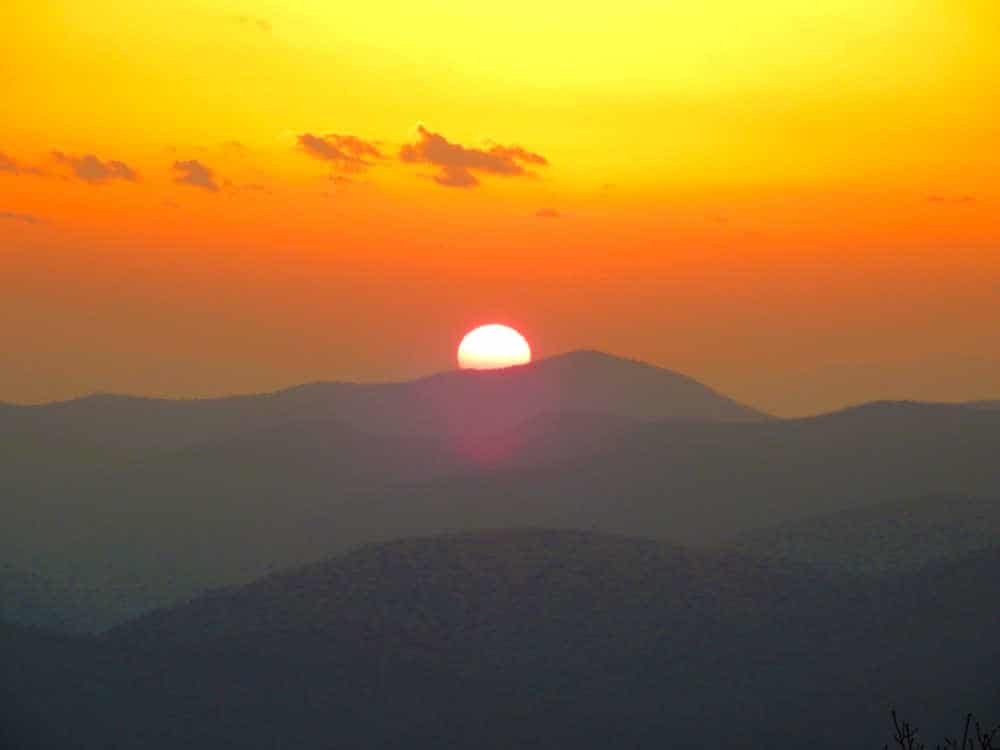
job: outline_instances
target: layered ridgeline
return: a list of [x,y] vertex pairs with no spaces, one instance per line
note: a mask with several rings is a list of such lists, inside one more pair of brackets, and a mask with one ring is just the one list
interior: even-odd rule
[[366,384],[333,382],[304,385],[266,394],[213,399],[173,400],[104,395],[39,406],[0,405],[0,438],[6,453],[16,451],[19,458],[29,460],[27,448],[18,445],[28,440],[44,451],[56,451],[59,445],[89,447],[88,459],[98,450],[109,456],[140,456],[149,451],[166,450],[226,439],[291,423],[334,420],[366,432],[385,435],[491,434],[510,428],[543,414],[557,412],[605,414],[642,420],[674,419],[743,421],[764,419],[765,415],[730,399],[680,373],[592,351],[577,351],[517,367],[488,371],[451,371],[408,382]]
[[696,552],[649,540],[582,532],[519,530],[436,537],[374,545],[144,616],[97,638],[61,638],[8,628],[0,640],[0,699],[6,713],[0,735],[6,747],[155,748],[279,747],[468,748],[553,747],[705,747],[721,742],[732,748],[880,748],[888,737],[889,706],[920,716],[923,736],[943,736],[968,709],[989,716],[1000,703],[1000,614],[993,605],[1000,566],[997,549],[876,581],[723,553]]
[[[1000,411],[960,406],[883,402],[810,419],[770,420],[674,373],[598,354],[578,353],[503,371],[450,373],[408,384],[306,387],[268,396],[201,402],[170,402],[99,399],[4,413],[4,444],[16,448],[1,474],[0,563],[12,572],[0,601],[12,621],[76,630],[100,630],[141,612],[171,604],[209,588],[246,582],[275,569],[316,560],[362,544],[413,535],[530,525],[634,534],[705,546],[770,526],[931,493],[956,493],[972,498],[1000,498]],[[40,583],[36,596],[23,593],[32,580]],[[333,394],[365,393],[359,401]]]
[[[274,567],[314,559],[344,545],[344,535],[330,536],[330,512],[349,491],[381,492],[386,486],[438,477],[553,464],[597,451],[644,420],[758,420],[767,418],[676,372],[584,350],[501,371],[445,373],[411,382],[378,384],[319,383],[261,395],[182,401],[102,395],[48,405],[24,407],[0,404],[0,508],[6,521],[0,531],[0,618],[70,630],[97,630],[136,612],[175,601],[209,586],[248,580]],[[348,533],[346,544],[369,539]],[[320,514],[316,534],[307,530]]]

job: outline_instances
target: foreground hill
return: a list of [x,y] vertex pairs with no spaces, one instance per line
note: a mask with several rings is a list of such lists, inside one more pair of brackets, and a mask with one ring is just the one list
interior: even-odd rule
[[880,403],[810,419],[748,422],[667,422],[638,424],[621,417],[561,414],[542,416],[498,435],[454,437],[372,436],[335,423],[308,421],[145,459],[116,469],[9,485],[0,500],[5,519],[0,541],[7,563],[52,581],[55,589],[82,589],[99,609],[89,621],[107,626],[153,607],[165,606],[208,588],[246,582],[271,570],[306,562],[362,544],[407,536],[529,525],[641,535],[692,545],[709,545],[765,527],[930,493],[953,493],[975,498],[1000,497],[1000,465],[995,458],[1000,439],[1000,412],[956,406]]
[[7,711],[7,747],[250,748],[343,746],[380,748],[641,747],[704,747],[724,735],[726,748],[881,747],[890,703],[921,719],[925,736],[940,736],[965,709],[988,713],[1000,703],[994,668],[1000,666],[1000,615],[993,606],[1000,560],[995,551],[878,583],[721,554],[697,553],[651,541],[588,533],[525,530],[439,537],[365,547],[340,558],[273,575],[245,587],[211,593],[184,606],[151,614],[96,639],[59,638],[8,628],[0,637],[0,698]]

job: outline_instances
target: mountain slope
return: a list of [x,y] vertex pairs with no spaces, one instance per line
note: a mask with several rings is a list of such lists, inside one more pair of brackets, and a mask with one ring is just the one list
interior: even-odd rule
[[517,747],[704,746],[723,733],[727,748],[878,747],[886,736],[888,702],[922,717],[921,728],[927,736],[940,736],[965,709],[990,714],[1000,690],[984,669],[1000,663],[1000,614],[985,605],[995,595],[1000,559],[995,551],[879,583],[774,565],[739,556],[691,552],[646,540],[587,533],[521,530],[407,540],[369,547],[144,617],[95,640],[60,640],[14,631],[3,657],[10,668],[0,678],[0,691],[15,697],[13,723],[22,733],[51,731],[55,746],[106,747],[112,738],[120,748],[319,746],[501,748]]

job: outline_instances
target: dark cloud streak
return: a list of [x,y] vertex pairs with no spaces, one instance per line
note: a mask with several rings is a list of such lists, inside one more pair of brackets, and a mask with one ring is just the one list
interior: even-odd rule
[[196,187],[212,192],[216,192],[220,189],[213,170],[197,160],[174,161],[173,168],[177,175],[174,179],[174,183]]
[[16,174],[20,173],[21,169],[18,163],[12,158],[0,151],[0,172],[4,172]]
[[17,222],[36,225],[48,223],[44,220],[31,214],[6,211],[0,211],[0,220],[7,221]]
[[329,134],[320,136],[310,133],[302,133],[296,137],[300,148],[310,156],[330,163],[340,172],[363,172],[375,164],[372,159],[381,159],[385,157],[375,144],[353,135]]
[[519,146],[492,145],[486,149],[471,148],[449,141],[440,134],[430,131],[422,125],[418,127],[419,140],[415,143],[404,145],[399,154],[400,160],[406,163],[426,163],[439,167],[441,172],[433,178],[440,186],[473,188],[480,183],[473,172],[477,172],[505,176],[530,176],[524,165],[546,166],[549,162],[542,155],[531,152]]
[[91,184],[101,184],[116,180],[134,182],[138,181],[138,175],[133,169],[123,162],[116,160],[102,160],[92,154],[88,154],[81,156],[68,155],[60,151],[53,151],[52,154],[55,159],[70,166],[76,176],[80,179]]
[[23,165],[13,158],[0,151],[0,173],[4,173],[16,175],[39,175],[43,174],[40,168]]
[[953,196],[949,196],[940,194],[927,195],[927,201],[940,204],[949,204],[970,205],[976,203],[976,197],[966,194]]

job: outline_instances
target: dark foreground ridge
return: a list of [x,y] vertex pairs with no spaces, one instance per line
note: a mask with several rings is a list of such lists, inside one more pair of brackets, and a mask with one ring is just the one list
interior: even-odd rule
[[728,748],[881,748],[890,704],[920,716],[924,737],[953,733],[949,722],[969,709],[986,716],[1000,703],[1000,614],[993,606],[1000,567],[997,548],[907,575],[875,581],[723,553],[695,552],[654,541],[586,532],[523,530],[442,536],[367,546],[337,558],[272,575],[242,588],[222,590],[120,626],[99,639],[58,637],[7,627],[3,639],[2,703],[7,713],[5,747],[156,748],[280,747],[471,748],[552,747],[701,747],[721,730]]

